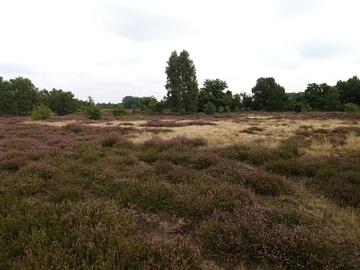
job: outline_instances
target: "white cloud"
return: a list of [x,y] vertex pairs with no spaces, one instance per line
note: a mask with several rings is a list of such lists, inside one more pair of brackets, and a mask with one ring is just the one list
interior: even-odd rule
[[205,79],[218,78],[227,81],[230,90],[236,93],[244,91],[250,92],[257,78],[271,76],[288,91],[303,91],[308,83],[317,82],[331,83],[340,79],[345,80],[359,73],[360,40],[357,36],[359,3],[354,0],[319,0],[307,1],[270,0],[236,1],[227,0],[203,2],[190,0],[177,1],[111,0],[65,0],[61,1],[33,0],[11,0],[1,4],[4,11],[0,17],[0,31],[2,35],[0,46],[0,76],[9,79],[19,76],[29,77],[38,88],[71,90],[77,98],[86,99],[90,95],[98,102],[120,102],[125,95],[144,96],[153,95],[160,99],[167,94],[164,85],[166,80],[165,67],[171,51],[187,49],[195,63],[200,87]]

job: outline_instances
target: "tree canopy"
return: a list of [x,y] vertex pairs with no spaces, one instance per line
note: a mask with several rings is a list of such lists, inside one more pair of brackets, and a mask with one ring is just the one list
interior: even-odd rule
[[185,50],[184,50],[178,55],[176,51],[172,52],[168,61],[167,62],[167,66],[165,71],[167,76],[167,79],[165,87],[167,91],[166,101],[169,108],[176,112],[182,111],[189,112],[196,112],[198,104],[198,93],[199,95],[198,84],[196,74],[196,69],[194,64],[190,57],[189,53]]
[[203,86],[200,90],[199,97],[198,96],[199,110],[202,112],[209,102],[213,104],[217,110],[221,107],[225,108],[226,107],[231,108],[233,103],[233,99],[232,92],[228,90],[224,92],[228,87],[227,82],[219,79],[209,80],[211,79],[206,79],[203,84]]
[[288,98],[285,93],[285,89],[281,85],[277,84],[273,77],[264,78],[262,77],[257,80],[256,85],[252,88],[253,98],[252,105],[253,109],[257,110],[274,111],[283,111],[287,109],[287,104]]

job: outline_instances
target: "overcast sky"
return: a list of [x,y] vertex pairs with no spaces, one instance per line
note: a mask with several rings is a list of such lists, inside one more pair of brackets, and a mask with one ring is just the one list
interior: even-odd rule
[[327,83],[333,86],[339,80],[345,80],[360,73],[360,0],[230,0],[214,1],[184,0],[180,1],[164,0],[31,0],[2,0],[0,22],[0,76],[7,80],[21,76],[28,78],[41,90],[54,88],[73,92],[76,98],[84,100],[91,96],[98,102],[120,103],[124,96],[154,96],[159,99],[166,95],[166,77],[165,70],[167,61],[173,49],[179,52],[186,48],[194,62],[200,88],[205,79],[224,79],[233,93],[250,92],[259,77],[274,77],[277,83],[285,87],[287,93],[304,91],[308,83]]

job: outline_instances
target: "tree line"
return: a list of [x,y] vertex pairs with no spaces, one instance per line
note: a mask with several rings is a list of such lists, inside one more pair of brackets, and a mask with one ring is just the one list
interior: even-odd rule
[[41,90],[35,87],[29,78],[18,77],[7,81],[0,76],[0,115],[29,116],[35,107],[42,105],[51,109],[51,111],[59,115],[64,115],[73,113],[83,106],[87,106],[89,102],[80,100],[75,98],[73,93],[68,91],[64,91],[60,89],[53,89],[49,91],[45,89]]
[[257,80],[255,85],[251,90],[252,95],[244,92],[238,94],[234,94],[229,90],[226,82],[219,79],[206,79],[201,88],[198,88],[195,65],[189,57],[189,53],[184,49],[179,55],[173,50],[168,61],[166,69],[167,81],[165,87],[167,90],[167,95],[164,99],[168,108],[174,111],[193,112],[204,112],[208,113],[237,111],[242,110],[271,111],[359,111],[360,101],[360,79],[356,76],[350,78],[346,81],[338,81],[336,85],[332,86],[325,83],[320,84],[310,83],[303,92],[295,93],[286,93],[284,87],[277,83],[273,77],[262,77]]
[[134,113],[141,111],[146,113],[161,112],[167,109],[174,112],[185,113],[203,112],[210,114],[217,112],[222,113],[248,110],[261,111],[360,111],[360,81],[358,77],[354,76],[346,81],[339,80],[333,87],[327,84],[310,83],[303,92],[295,93],[286,93],[284,87],[277,83],[273,77],[262,77],[257,80],[250,94],[244,92],[232,94],[225,80],[217,79],[206,79],[200,88],[198,84],[195,65],[187,51],[183,50],[179,54],[174,50],[168,59],[165,71],[167,78],[165,86],[167,93],[162,100],[158,101],[154,96],[139,97],[131,96],[125,96],[119,104],[108,103],[96,103],[90,96],[86,102],[75,98],[72,92],[54,88],[50,91],[45,89],[40,90],[27,78],[19,77],[6,81],[0,75],[0,115],[29,116],[37,107],[38,111],[63,115],[70,114],[80,110],[88,111],[90,118],[101,118],[101,109],[113,109],[114,116],[126,114],[126,110],[130,110]]

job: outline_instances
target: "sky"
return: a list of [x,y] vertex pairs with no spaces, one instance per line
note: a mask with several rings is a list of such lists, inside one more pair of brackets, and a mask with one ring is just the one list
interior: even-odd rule
[[207,79],[218,79],[226,81],[232,93],[250,92],[259,77],[274,77],[277,83],[283,86],[286,92],[303,92],[309,83],[326,83],[334,86],[338,80],[344,80],[360,75],[360,0],[224,0],[220,1],[178,0],[128,0],[2,0],[0,22],[0,75],[5,81],[21,76],[30,79],[39,90],[55,88],[73,92],[76,98],[87,100],[89,95],[98,103],[120,103],[125,96],[154,96],[160,101],[167,93],[164,86],[166,82],[165,67],[172,51],[187,50],[195,65],[199,86]]

